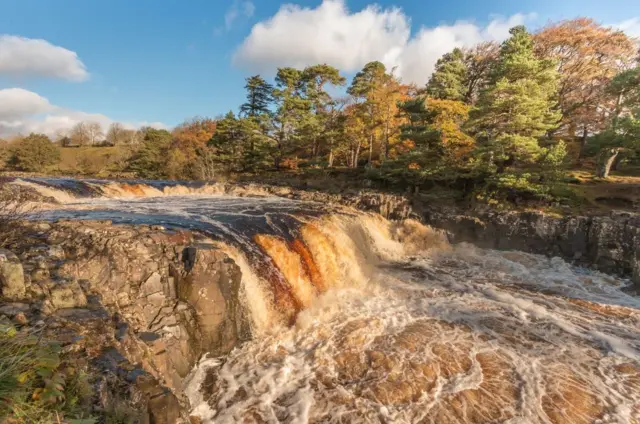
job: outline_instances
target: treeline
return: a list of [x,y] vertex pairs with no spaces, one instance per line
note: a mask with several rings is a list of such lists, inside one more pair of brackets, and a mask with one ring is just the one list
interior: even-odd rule
[[[576,159],[591,157],[598,163],[596,173],[604,179],[621,160],[636,161],[640,150],[640,73],[637,43],[622,32],[600,25],[587,17],[551,24],[532,35],[522,25],[511,29],[509,38],[501,44],[483,43],[468,49],[455,49],[439,59],[426,87],[405,84],[380,62],[370,62],[348,83],[338,70],[328,65],[315,65],[303,69],[279,68],[272,83],[258,75],[246,79],[246,101],[234,112],[214,120],[200,119],[186,123],[172,132],[148,129],[123,137],[123,145],[134,146],[124,168],[142,177],[212,179],[223,173],[257,173],[269,170],[345,167],[366,169],[369,177],[395,184],[419,185],[428,182],[452,185],[481,186],[488,192],[505,189],[545,197],[562,177],[569,162],[567,154],[568,145],[577,145]],[[121,144],[110,129],[105,139],[108,144]],[[79,138],[72,133],[68,140],[73,146]]]

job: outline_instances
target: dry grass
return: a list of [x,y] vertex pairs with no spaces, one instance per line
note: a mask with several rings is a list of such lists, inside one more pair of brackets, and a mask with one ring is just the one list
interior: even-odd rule
[[640,204],[640,177],[638,173],[627,170],[613,173],[606,181],[595,177],[589,170],[581,170],[570,171],[570,175],[576,182],[569,185],[576,193],[578,197],[582,199],[581,212],[591,214],[601,214],[608,213],[612,210],[616,210],[637,211]]
[[60,149],[61,157],[60,162],[51,168],[50,172],[61,175],[81,175],[101,177],[117,176],[121,174],[126,165],[127,159],[131,156],[132,152],[131,147],[125,146],[116,146],[98,147],[85,146],[81,147],[68,147]]

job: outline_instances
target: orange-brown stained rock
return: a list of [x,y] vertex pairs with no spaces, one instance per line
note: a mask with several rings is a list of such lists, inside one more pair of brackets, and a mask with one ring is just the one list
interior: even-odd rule
[[330,287],[334,286],[339,277],[340,273],[336,255],[337,250],[334,244],[325,234],[312,224],[306,224],[299,229],[305,244],[313,259],[314,264],[316,264],[316,269],[320,275],[320,279],[322,282],[322,288],[316,286],[321,291],[325,290]]
[[254,237],[255,241],[269,256],[284,278],[291,294],[301,306],[303,309],[309,307],[316,294],[316,291],[305,272],[301,257],[295,252],[289,249],[288,245],[285,241],[278,237],[263,234],[259,234]]
[[310,251],[305,244],[301,240],[295,239],[290,244],[290,248],[299,255],[303,265],[303,269],[315,288],[321,293],[325,292],[327,288],[324,282]]
[[582,424],[591,424],[601,417],[604,411],[604,407],[595,393],[591,384],[578,376],[567,366],[560,364],[551,369],[547,369],[547,377],[545,381],[546,394],[542,398],[542,407],[551,422],[555,424],[569,423]]

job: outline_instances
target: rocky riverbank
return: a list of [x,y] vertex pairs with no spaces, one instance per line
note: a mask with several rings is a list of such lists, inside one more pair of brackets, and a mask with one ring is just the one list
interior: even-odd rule
[[[91,370],[95,412],[99,415],[113,404],[124,403],[139,414],[139,422],[166,423],[189,422],[189,406],[185,393],[185,378],[203,354],[223,355],[251,337],[250,320],[242,305],[241,270],[233,260],[211,240],[196,232],[172,230],[153,225],[115,225],[109,221],[81,221],[31,222],[19,222],[22,237],[10,250],[0,249],[0,324],[11,325],[24,332],[37,332],[60,342],[66,355]],[[405,195],[365,191],[337,193],[255,184],[217,184],[206,188],[209,192],[239,196],[274,196],[326,204],[337,204],[380,214],[389,219],[413,218],[447,232],[452,242],[470,242],[482,247],[523,251],[561,257],[570,262],[630,278],[640,285],[640,215],[614,212],[608,216],[584,217],[560,217],[534,212],[508,212],[468,210],[432,204],[419,194]],[[56,203],[56,199],[33,191],[31,187],[11,185],[11,197],[23,201]]]
[[109,222],[75,221],[52,223],[23,223],[23,238],[13,251],[0,250],[0,281],[1,285],[0,320],[25,332],[37,331],[61,343],[65,353],[86,364],[95,377],[92,382],[96,389],[95,408],[98,414],[114,402],[130,403],[131,411],[142,411],[139,422],[172,423],[187,420],[188,403],[183,392],[183,380],[203,353],[223,354],[251,335],[248,322],[240,304],[240,273],[238,267],[208,240],[194,233],[169,231],[161,227],[113,225]]
[[435,228],[446,230],[452,243],[467,242],[486,248],[505,250],[517,250],[549,256],[558,256],[571,263],[608,273],[630,278],[640,286],[640,214],[613,211],[607,216],[560,216],[528,211],[499,211],[487,209],[469,209],[461,207],[444,207],[427,200],[419,194],[404,195],[383,193],[372,191],[356,191],[339,194],[332,194],[319,191],[310,191],[277,186],[262,186],[261,190],[273,195],[294,199],[346,205],[361,210],[378,213],[391,220],[414,218]]

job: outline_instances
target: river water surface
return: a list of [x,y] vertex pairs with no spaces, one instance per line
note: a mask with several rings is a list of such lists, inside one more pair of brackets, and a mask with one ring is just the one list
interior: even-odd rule
[[451,246],[443,235],[414,221],[390,222],[376,216],[338,207],[260,196],[221,194],[217,186],[191,186],[131,183],[84,182],[52,181],[19,181],[60,202],[40,214],[49,219],[109,219],[120,223],[153,224],[198,230],[215,239],[242,269],[244,302],[251,315],[254,338],[224,357],[204,357],[189,378],[188,391],[194,413],[207,423],[546,423],[640,423],[640,299],[624,292],[627,281],[572,266],[562,260],[519,252],[486,250],[466,244]]

